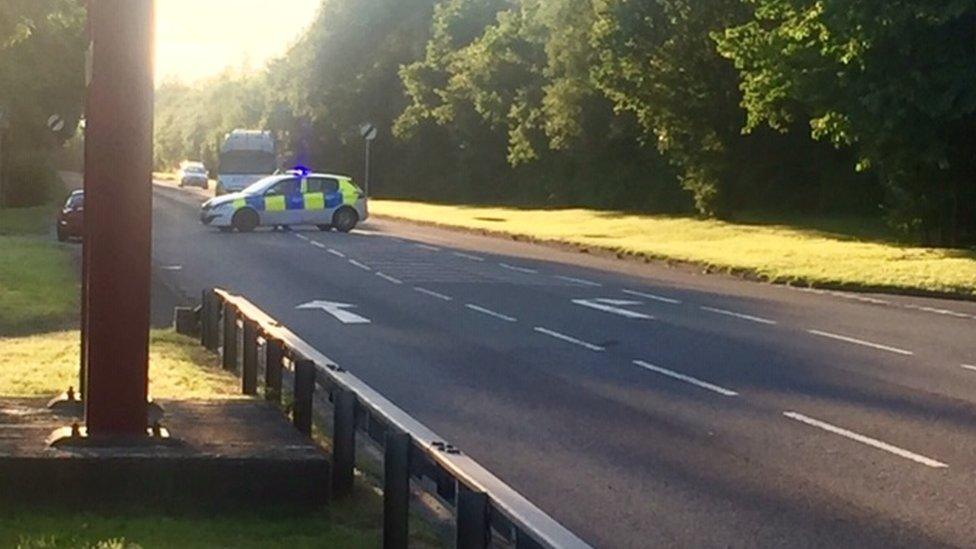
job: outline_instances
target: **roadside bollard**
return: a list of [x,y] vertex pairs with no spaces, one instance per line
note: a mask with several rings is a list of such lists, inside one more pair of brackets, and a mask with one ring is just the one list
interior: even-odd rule
[[456,536],[456,547],[461,547],[475,549],[484,549],[488,547],[490,540],[490,534],[488,516],[488,497],[486,493],[468,489],[462,485],[458,488],[456,505],[457,513]]
[[333,435],[333,469],[332,488],[334,497],[342,497],[350,495],[353,489],[355,460],[355,417],[356,397],[354,393],[340,388],[334,392]]
[[219,346],[220,330],[219,321],[221,304],[219,295],[212,289],[203,290],[201,305],[201,344],[207,349],[211,351],[217,351]]
[[245,318],[243,328],[243,350],[242,373],[242,392],[246,395],[257,395],[257,390],[258,347],[258,327],[257,322]]
[[265,352],[265,399],[280,405],[282,398],[282,364],[284,353],[283,343],[280,339],[270,338],[266,339]]
[[199,323],[197,313],[193,308],[181,307],[177,307],[174,311],[174,328],[177,334],[191,337],[199,335]]
[[237,308],[233,303],[225,302],[223,309],[223,369],[230,371],[235,371],[237,366],[237,343],[238,339],[237,316]]
[[303,359],[295,362],[294,397],[293,424],[299,431],[307,436],[311,436],[312,428],[312,409],[316,375],[314,362]]
[[383,515],[383,549],[407,549],[409,538],[409,456],[411,439],[409,434],[396,432],[391,429],[387,431],[385,438],[384,466]]

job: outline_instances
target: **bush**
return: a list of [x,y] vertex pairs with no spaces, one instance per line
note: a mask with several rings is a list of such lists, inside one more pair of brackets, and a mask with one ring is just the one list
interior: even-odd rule
[[45,204],[54,199],[59,188],[60,180],[52,164],[49,154],[41,151],[32,150],[30,151],[11,151],[3,163],[2,195],[2,202],[5,207],[16,208],[37,206]]

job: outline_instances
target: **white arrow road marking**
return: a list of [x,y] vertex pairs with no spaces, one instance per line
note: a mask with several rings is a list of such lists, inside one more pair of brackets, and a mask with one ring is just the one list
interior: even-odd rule
[[886,451],[899,456],[933,468],[945,468],[949,465],[915,453],[892,445],[879,440],[868,437],[792,411],[787,411],[782,414],[786,417],[826,431],[860,442],[869,446]]
[[651,364],[641,360],[634,360],[633,363],[641,368],[661,374],[699,387],[726,396],[734,397],[739,395],[737,392],[730,390],[708,382]]
[[620,307],[641,305],[643,303],[636,301],[622,300],[602,298],[596,299],[576,299],[571,301],[575,304],[632,319],[652,319],[655,317],[641,313],[624,309]]
[[366,318],[346,310],[346,309],[355,307],[355,305],[343,303],[316,300],[298,306],[296,309],[303,310],[321,310],[331,315],[344,324],[368,324],[372,322]]

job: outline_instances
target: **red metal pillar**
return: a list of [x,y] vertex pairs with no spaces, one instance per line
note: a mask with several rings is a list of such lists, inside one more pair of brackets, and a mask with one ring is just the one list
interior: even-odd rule
[[86,119],[87,159],[85,178],[86,266],[86,316],[85,328],[87,365],[86,424],[89,435],[96,437],[145,436],[147,426],[148,350],[151,262],[153,79],[153,0],[90,0],[89,19],[93,41],[92,68]]

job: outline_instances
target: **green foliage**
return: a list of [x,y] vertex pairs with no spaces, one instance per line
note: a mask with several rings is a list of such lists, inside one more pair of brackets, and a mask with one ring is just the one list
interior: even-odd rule
[[976,3],[972,0],[909,1],[894,3],[870,3],[839,0],[755,0],[756,18],[715,35],[722,53],[740,69],[743,104],[748,113],[747,130],[765,124],[783,131],[795,120],[808,120],[812,137],[857,151],[859,170],[876,169],[888,187],[888,210],[892,220],[904,228],[922,230],[926,240],[949,244],[976,240],[976,131]]
[[42,205],[58,198],[62,188],[61,181],[53,166],[50,153],[43,150],[30,150],[16,149],[5,155],[3,167],[3,184],[1,201],[6,208],[23,208]]

